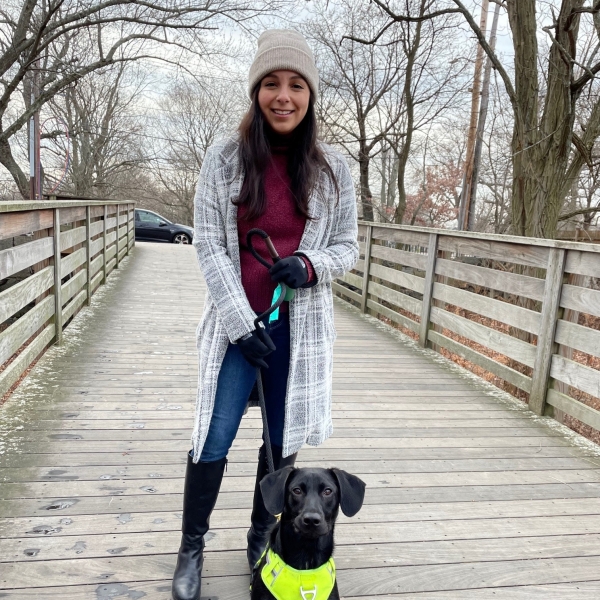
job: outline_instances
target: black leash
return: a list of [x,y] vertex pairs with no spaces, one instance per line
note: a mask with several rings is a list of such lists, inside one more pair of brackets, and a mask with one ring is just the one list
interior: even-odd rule
[[[280,258],[268,234],[263,230],[255,228],[249,231],[247,235],[246,241],[248,248],[253,256],[269,270]],[[262,379],[261,369],[257,366],[256,371],[256,379],[259,404],[261,411],[263,426],[263,437],[266,448],[267,461],[269,474],[275,471],[268,426],[267,415]],[[281,288],[279,297],[271,306],[268,310],[257,316],[254,321],[255,330],[261,327],[263,321],[279,308],[289,295],[287,286],[282,283],[278,283]],[[264,241],[273,262],[272,265],[258,253],[253,246],[251,238],[258,234]]]
[[263,426],[263,437],[266,448],[266,453],[268,469],[268,473],[273,473],[275,469],[274,466],[267,419],[266,407],[263,388],[261,371],[260,367],[257,367],[256,371],[257,393],[258,391],[259,404],[261,411]]

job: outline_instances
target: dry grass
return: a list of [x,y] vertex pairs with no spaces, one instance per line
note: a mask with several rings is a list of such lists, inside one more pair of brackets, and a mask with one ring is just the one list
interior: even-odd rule
[[[527,403],[529,399],[529,394],[487,370],[443,348],[435,348],[441,355],[471,372],[502,390]],[[471,340],[446,329],[441,329],[440,333],[476,351],[529,377],[532,376],[533,369]],[[450,312],[508,335],[515,335],[514,329],[504,323],[482,316],[457,306],[445,305],[444,308]],[[560,421],[579,434],[600,445],[600,432],[576,419],[567,415],[562,416],[557,415]],[[600,398],[592,396],[572,387],[564,386],[568,388],[564,393],[588,406],[600,411]],[[571,360],[600,371],[600,358],[578,351],[572,350],[569,356]],[[600,318],[580,313],[578,324],[600,331]],[[414,340],[418,340],[419,336],[411,330],[398,324],[383,316],[378,315],[379,319],[400,331]],[[397,307],[389,305],[390,308],[418,323],[419,317]],[[528,342],[533,345],[537,344],[536,336],[517,331],[519,339],[526,337]],[[482,289],[479,293],[486,293]]]
[[[563,423],[578,433],[600,445],[600,432],[572,417],[564,415]],[[586,405],[600,411],[600,398],[591,395],[569,386],[567,394]],[[600,371],[600,358],[589,355],[579,351],[573,350],[570,358],[575,361],[589,367]],[[579,314],[578,324],[600,331],[600,318],[584,314]]]

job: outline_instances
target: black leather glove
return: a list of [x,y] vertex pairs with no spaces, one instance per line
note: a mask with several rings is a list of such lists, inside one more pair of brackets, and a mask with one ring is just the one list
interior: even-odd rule
[[268,368],[267,364],[263,359],[277,348],[265,330],[260,327],[244,337],[237,340],[237,344],[245,358],[252,366],[257,367]]
[[307,283],[309,276],[307,265],[301,257],[293,255],[280,260],[276,263],[269,270],[272,280],[278,283],[282,282],[290,288],[297,289]]

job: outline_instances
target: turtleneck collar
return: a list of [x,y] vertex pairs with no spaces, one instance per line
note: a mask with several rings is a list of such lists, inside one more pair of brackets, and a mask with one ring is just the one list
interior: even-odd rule
[[295,130],[288,134],[279,134],[275,132],[268,126],[266,129],[266,135],[270,145],[271,151],[274,154],[289,154],[291,149],[296,144],[296,135]]

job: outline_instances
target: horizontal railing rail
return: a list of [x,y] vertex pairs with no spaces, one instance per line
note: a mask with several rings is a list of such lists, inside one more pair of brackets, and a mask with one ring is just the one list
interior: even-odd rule
[[64,328],[85,304],[89,305],[92,296],[135,245],[134,216],[134,204],[130,202],[69,200],[65,201],[42,201],[0,202],[0,399],[15,386],[26,371],[51,344],[61,344]]
[[359,228],[361,256],[354,270],[332,284],[335,293],[363,311],[393,323],[424,346],[434,349],[516,396],[525,399],[534,413],[553,416],[581,428],[581,423],[600,432],[600,246],[585,243],[361,222]]

